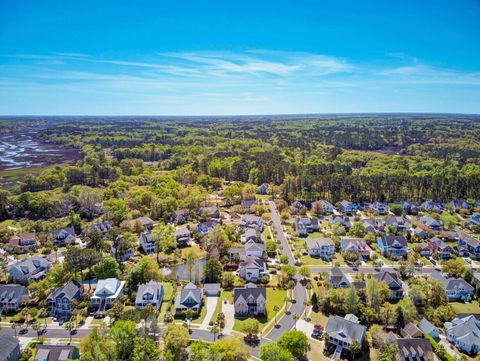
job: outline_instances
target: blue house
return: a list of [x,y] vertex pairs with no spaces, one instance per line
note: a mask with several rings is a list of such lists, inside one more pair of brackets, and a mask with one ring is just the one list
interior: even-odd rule
[[480,213],[473,213],[471,217],[467,220],[467,223],[471,226],[480,225]]
[[331,214],[334,212],[335,208],[331,203],[325,200],[320,200],[320,206],[322,209],[324,213]]
[[425,217],[421,217],[419,221],[429,228],[430,229],[434,231],[441,231],[442,227],[442,223],[438,220],[432,217],[428,216],[423,216]]
[[397,236],[385,235],[377,239],[377,244],[382,254],[386,255],[390,255],[395,258],[398,259],[406,256],[408,252],[408,247],[406,239],[402,236]]
[[480,241],[477,239],[471,236],[464,234],[463,234],[459,240],[458,242],[458,246],[465,246],[470,254],[475,258],[480,258]]
[[344,214],[348,215],[352,215],[356,209],[354,204],[351,202],[344,200],[340,203],[340,209]]

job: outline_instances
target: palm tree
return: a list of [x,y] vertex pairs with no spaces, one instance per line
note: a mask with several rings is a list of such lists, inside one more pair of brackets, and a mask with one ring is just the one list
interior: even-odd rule
[[212,326],[211,325],[210,332],[213,334],[214,340],[213,339],[214,343],[216,339],[216,333],[217,335],[220,331],[220,328],[217,323],[216,321]]
[[14,331],[15,338],[17,337],[17,333],[16,330],[18,326],[18,324],[14,322],[12,322],[10,326],[11,326],[11,327]]
[[357,340],[353,340],[350,346],[350,350],[352,355],[352,359],[355,359],[355,355],[359,353],[361,350],[361,345]]
[[296,330],[296,326],[297,322],[300,317],[298,313],[295,312],[292,317],[295,323],[294,328],[295,326],[295,330]]
[[275,325],[277,325],[277,315],[280,309],[278,305],[275,305],[273,308],[274,313],[275,311]]
[[74,328],[73,322],[70,321],[65,324],[65,328],[69,331],[69,344],[71,344],[72,340],[72,332]]
[[37,333],[37,341],[39,341],[40,332],[39,332],[41,327],[39,323],[35,321],[32,325],[32,329],[36,331]]
[[42,308],[42,310],[41,308],[38,315],[39,317],[44,319],[44,325],[46,330],[47,326],[47,322],[48,312],[46,309]]
[[26,307],[21,310],[21,315],[25,317],[26,328],[27,327],[28,329],[28,324],[30,311],[28,307]]
[[188,321],[188,329],[190,332],[191,325],[191,321],[193,317],[193,310],[190,308],[189,307],[186,311],[186,317]]

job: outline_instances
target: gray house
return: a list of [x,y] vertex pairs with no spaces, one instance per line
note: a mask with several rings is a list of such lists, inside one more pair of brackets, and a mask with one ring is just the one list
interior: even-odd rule
[[361,346],[365,338],[366,331],[366,327],[360,324],[357,317],[351,314],[347,314],[344,318],[334,315],[329,317],[325,330],[329,337],[327,342],[330,344],[336,346],[335,354],[341,355],[341,353],[344,349],[349,351],[353,342],[357,341]]
[[329,279],[330,286],[333,288],[347,288],[350,286],[350,282],[340,268],[336,267],[335,267],[331,269]]
[[391,292],[390,299],[400,299],[404,297],[404,292],[403,287],[401,282],[398,278],[396,273],[390,272],[381,271],[381,272],[374,274],[374,276],[378,281],[382,281],[386,283],[388,287]]
[[329,238],[306,238],[306,245],[308,250],[308,254],[312,257],[318,257],[328,261],[332,258],[335,253],[335,246],[333,241]]
[[21,355],[20,346],[19,341],[15,337],[8,335],[0,335],[0,361],[18,361]]
[[430,322],[425,318],[421,318],[423,319],[419,322],[418,327],[423,333],[428,335],[434,339],[437,340],[439,339],[439,331],[437,327],[436,327]]
[[152,279],[149,283],[145,284],[139,286],[136,297],[135,302],[135,306],[137,310],[141,310],[148,305],[152,305],[155,309],[159,309],[163,300],[164,290],[162,285]]
[[239,316],[243,316],[252,315],[257,316],[266,314],[266,288],[258,288],[254,283],[247,283],[244,288],[234,288],[234,304],[235,314]]
[[76,237],[75,232],[73,227],[67,227],[69,228],[65,228],[52,231],[47,233],[47,239],[48,239],[53,242],[56,246],[64,246],[68,244],[74,244],[76,240]]
[[37,345],[36,350],[34,361],[62,361],[79,359],[80,355],[77,347],[73,346],[65,345]]
[[476,319],[474,315],[469,315],[461,318],[458,317],[451,321],[444,324],[447,340],[455,345],[460,350],[470,353],[476,353],[480,352],[480,321]]
[[181,314],[188,309],[191,309],[199,313],[201,309],[203,301],[203,289],[199,288],[190,282],[181,290],[177,296],[175,304],[175,314]]
[[18,262],[12,265],[8,266],[9,277],[13,282],[20,283],[26,283],[44,278],[51,267],[51,263],[43,257],[38,256],[34,256]]
[[74,301],[79,302],[81,298],[81,288],[80,284],[76,281],[71,281],[64,286],[54,289],[52,293],[47,297],[49,313],[52,317],[66,320],[70,318],[73,309],[72,302]]
[[0,285],[0,315],[4,311],[9,312],[17,310],[21,305],[28,297],[28,293],[27,288],[21,285],[11,284],[5,285]]

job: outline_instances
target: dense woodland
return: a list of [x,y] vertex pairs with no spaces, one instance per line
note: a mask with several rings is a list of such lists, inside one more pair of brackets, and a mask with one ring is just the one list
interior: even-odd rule
[[[335,202],[345,199],[358,201],[439,200],[454,198],[480,198],[480,117],[458,115],[398,115],[320,116],[266,116],[231,118],[153,118],[141,117],[4,119],[0,123],[1,132],[8,132],[33,123],[40,128],[39,137],[42,141],[79,149],[83,157],[76,165],[46,168],[39,176],[28,176],[18,185],[0,195],[2,218],[27,216],[32,219],[60,216],[72,209],[79,210],[83,199],[91,197],[100,202],[115,198],[124,199],[133,212],[165,219],[176,208],[196,209],[206,195],[226,180],[253,184],[270,183],[274,192],[288,201],[299,199],[310,201],[322,198]],[[242,197],[242,185],[232,184],[226,191],[226,196],[233,202]]]

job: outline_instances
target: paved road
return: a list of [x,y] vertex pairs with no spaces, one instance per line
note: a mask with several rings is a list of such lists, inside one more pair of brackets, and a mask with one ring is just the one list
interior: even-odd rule
[[[276,340],[284,333],[294,328],[295,321],[294,321],[292,316],[296,313],[301,316],[305,310],[303,302],[307,297],[306,290],[300,282],[300,278],[297,274],[296,279],[296,284],[293,290],[293,297],[294,303],[292,303],[288,311],[278,322],[277,326],[272,329],[265,337],[270,340]],[[282,228],[280,215],[273,201],[270,201],[272,223],[276,238],[281,242],[282,248],[282,253],[288,256],[290,265],[295,266],[295,260],[289,246],[285,235]]]
[[[341,270],[346,273],[370,273],[372,274],[380,271],[372,267],[364,267],[354,268],[346,266],[341,266]],[[311,274],[316,274],[325,272],[329,272],[334,267],[310,267]],[[425,267],[415,272],[419,272],[423,274],[430,274],[436,270],[433,268],[427,268]],[[382,267],[381,270],[384,271],[397,273],[397,267]]]

